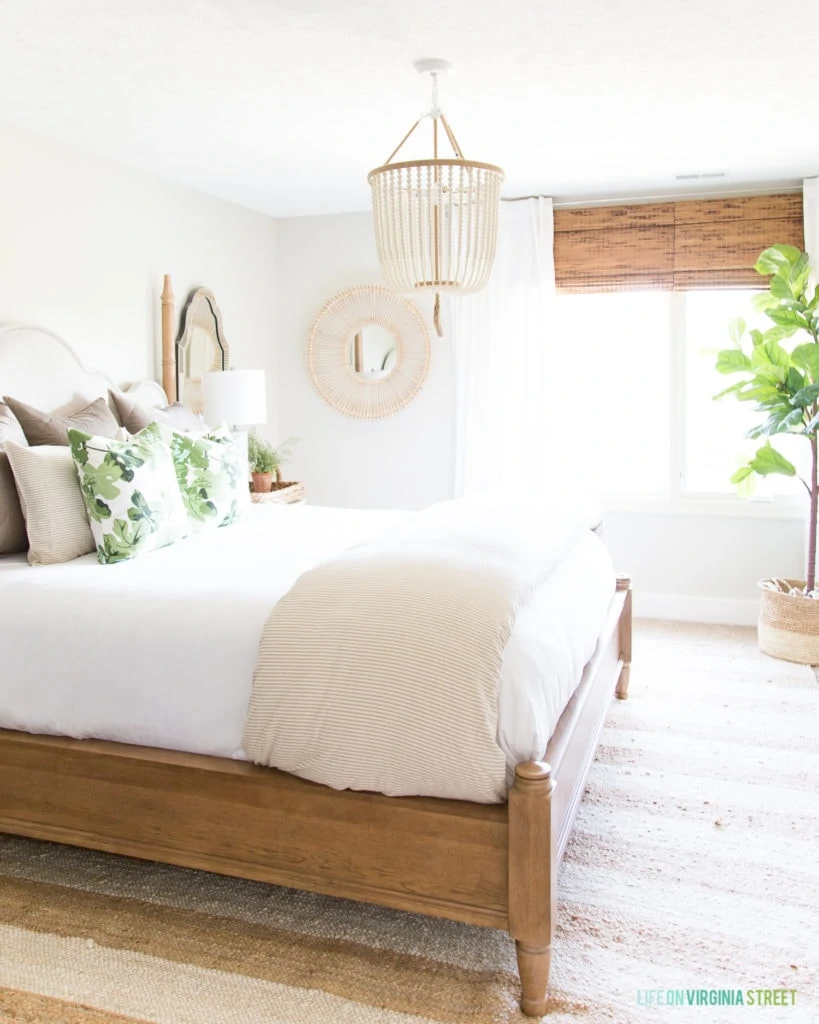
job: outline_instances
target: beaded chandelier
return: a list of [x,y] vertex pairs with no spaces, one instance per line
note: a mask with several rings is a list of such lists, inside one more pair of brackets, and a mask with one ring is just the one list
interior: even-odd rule
[[[491,164],[466,160],[452,130],[438,104],[438,75],[450,67],[448,61],[430,59],[415,62],[415,69],[432,77],[432,107],[414,123],[384,164],[369,172],[368,181],[371,187],[378,258],[386,279],[398,291],[430,290],[436,292],[435,323],[441,335],[439,292],[467,293],[481,290],[488,281],[496,254],[500,192],[504,175],[502,169]],[[392,162],[406,142],[426,117],[432,121],[434,154],[429,159]],[[439,125],[454,154],[450,157],[439,157]]]

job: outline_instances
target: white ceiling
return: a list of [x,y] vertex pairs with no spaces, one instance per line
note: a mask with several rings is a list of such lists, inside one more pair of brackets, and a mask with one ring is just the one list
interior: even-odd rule
[[777,6],[762,0],[456,0],[0,0],[0,118],[276,216],[368,209],[367,171],[384,160],[428,102],[428,86],[410,66],[417,57],[443,56],[456,65],[442,86],[442,104],[468,157],[502,164],[506,171],[505,196],[540,193],[563,197],[692,191],[692,182],[676,180],[676,174],[726,172],[726,178],[701,182],[722,191],[746,183],[794,180],[819,173],[819,139],[815,108],[819,93],[819,2],[798,0]]

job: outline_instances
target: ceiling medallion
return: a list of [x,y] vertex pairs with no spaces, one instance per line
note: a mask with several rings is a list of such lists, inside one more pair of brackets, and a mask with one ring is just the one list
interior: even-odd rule
[[[452,66],[440,58],[415,61],[416,71],[432,77],[432,106],[409,130],[385,163],[369,173],[378,257],[385,278],[399,292],[426,290],[435,292],[435,326],[440,337],[441,333],[439,292],[465,293],[477,291],[486,285],[494,262],[497,244],[500,191],[504,176],[502,168],[488,163],[466,160],[451,128],[438,103],[438,76]],[[409,138],[427,117],[432,123],[432,157],[428,159],[392,162]],[[440,128],[454,155],[439,157]]]

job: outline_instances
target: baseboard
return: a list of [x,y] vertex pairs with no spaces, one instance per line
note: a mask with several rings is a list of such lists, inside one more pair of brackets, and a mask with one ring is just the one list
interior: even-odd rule
[[758,601],[749,599],[716,598],[684,595],[642,593],[636,587],[633,596],[635,617],[695,622],[741,625],[756,625],[758,612]]

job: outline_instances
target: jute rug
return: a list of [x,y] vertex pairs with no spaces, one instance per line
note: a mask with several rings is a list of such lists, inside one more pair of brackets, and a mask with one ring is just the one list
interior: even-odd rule
[[[631,700],[613,707],[559,880],[561,910],[554,955],[550,1022],[690,1021],[706,1024],[754,1019],[795,1022],[819,1021],[819,689],[812,670],[766,659],[756,649],[753,630],[647,623],[638,628]],[[504,934],[256,884],[10,837],[0,837],[0,1021],[46,1024],[107,1024],[149,1021],[167,1024],[394,1024],[429,1021],[445,1024],[520,1024],[512,943]],[[645,1006],[665,992],[776,990],[795,992],[793,1004]]]

